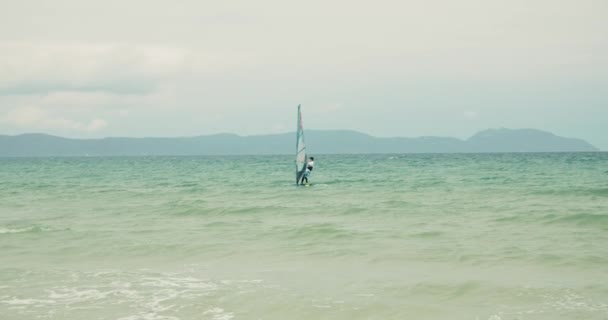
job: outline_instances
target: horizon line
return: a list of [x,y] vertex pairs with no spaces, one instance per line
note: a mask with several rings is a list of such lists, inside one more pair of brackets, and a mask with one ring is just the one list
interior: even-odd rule
[[[0,134],[2,136],[15,137],[29,135],[42,135],[74,140],[99,140],[117,138],[139,139],[158,138],[190,138],[205,137],[225,135],[237,136],[242,138],[279,135],[293,134],[297,131],[291,131],[271,133],[249,134],[250,135],[227,132],[222,132],[205,134],[191,135],[167,136],[108,136],[93,138],[95,137],[70,137],[42,132],[27,132],[16,134]],[[545,133],[564,138],[586,140],[582,138],[561,136],[550,131],[532,128],[515,128],[517,129],[502,127],[496,128],[489,128],[481,130],[475,132],[467,138],[463,139],[451,136],[428,135],[412,136],[376,136],[365,132],[352,129],[308,129],[304,132],[310,131],[323,132],[348,132],[366,135],[370,137],[383,139],[400,138],[424,138],[428,137],[437,138],[448,138],[462,140],[466,140],[481,132],[492,130],[508,130],[513,131],[530,130]]]

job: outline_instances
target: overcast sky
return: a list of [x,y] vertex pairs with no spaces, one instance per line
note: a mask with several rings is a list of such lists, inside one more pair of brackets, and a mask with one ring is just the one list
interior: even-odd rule
[[245,135],[295,131],[296,106],[302,103],[306,129],[352,129],[378,136],[411,136],[432,135],[465,138],[484,128],[538,128],[565,136],[582,138],[608,151],[608,0],[507,0],[295,1],[275,0],[239,1],[19,0],[0,0],[0,134],[42,132],[71,137],[136,136],[176,136],[231,132]]

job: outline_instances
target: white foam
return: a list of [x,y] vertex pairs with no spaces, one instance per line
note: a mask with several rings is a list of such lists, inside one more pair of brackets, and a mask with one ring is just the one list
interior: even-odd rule
[[45,299],[20,299],[16,297],[13,297],[8,300],[4,300],[0,301],[0,303],[1,303],[9,305],[34,305],[49,304],[53,304],[57,302],[55,300]]
[[180,320],[179,318],[171,316],[163,316],[152,313],[140,313],[140,314],[129,316],[119,318],[116,320]]
[[214,308],[208,310],[203,313],[203,315],[212,315],[212,319],[215,320],[229,320],[234,318],[234,314],[231,312],[225,312],[224,309],[218,307],[214,307]]
[[33,227],[29,227],[27,228],[19,228],[15,229],[7,228],[0,228],[0,234],[4,234],[19,233],[28,232],[33,230]]
[[216,284],[204,281],[196,278],[188,277],[148,277],[143,280],[147,280],[141,285],[166,288],[167,287],[177,288],[196,289],[205,289],[212,290],[217,288]]
[[375,295],[371,293],[359,293],[361,294],[357,294],[357,296],[362,297],[374,297]]
[[[111,306],[118,306],[116,311],[126,309],[126,313],[114,315],[113,319],[126,320],[179,320],[184,308],[189,309],[192,305],[183,301],[194,303],[204,297],[216,295],[218,290],[225,287],[231,292],[254,292],[254,288],[260,286],[264,281],[260,279],[248,279],[212,281],[195,277],[188,274],[145,272],[139,270],[135,272],[112,271],[96,272],[70,272],[62,285],[51,287],[40,292],[41,296],[23,297],[8,295],[0,296],[0,306],[4,305],[8,309],[14,309],[15,313],[23,315],[49,313],[54,310],[81,310],[90,314],[96,310],[107,308]],[[235,318],[235,314],[218,307],[206,307],[205,318],[215,320],[230,320]]]
[[263,282],[263,280],[259,279],[255,279],[251,280],[221,280],[220,282],[223,284],[229,285],[234,284],[258,284]]
[[80,290],[77,288],[64,288],[57,291],[49,290],[49,298],[54,299],[61,300],[65,302],[72,303],[76,303],[88,301],[92,301],[104,299],[110,294],[114,293],[114,290],[103,292],[99,290],[95,289],[88,289]]
[[8,227],[4,227],[0,228],[0,234],[5,234],[24,233],[36,231],[52,231],[54,230],[48,227],[30,226],[28,227],[14,228]]

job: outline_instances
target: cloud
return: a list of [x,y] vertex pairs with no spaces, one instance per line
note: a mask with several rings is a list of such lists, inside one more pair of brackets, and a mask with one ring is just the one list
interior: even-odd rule
[[477,119],[479,116],[478,112],[474,111],[473,111],[467,110],[469,111],[465,111],[463,114],[466,119],[473,120]]
[[103,119],[96,118],[89,121],[77,121],[61,116],[52,115],[41,108],[35,107],[22,107],[8,112],[4,117],[0,118],[0,123],[4,123],[19,127],[27,128],[29,130],[34,128],[40,130],[66,130],[86,132],[94,132],[104,128],[108,123]]
[[307,110],[313,113],[321,114],[338,112],[342,110],[344,106],[343,103],[337,102],[333,102],[331,103],[311,104],[310,106],[306,105]]
[[282,133],[286,131],[287,131],[287,129],[285,125],[281,123],[277,123],[273,125],[272,126],[270,132],[273,133]]
[[101,119],[94,119],[85,127],[87,131],[96,131],[103,128],[107,126],[107,122],[105,120]]
[[135,45],[73,43],[38,43],[16,42],[0,42],[0,50],[3,56],[0,62],[0,95],[11,95],[46,94],[55,92],[68,91],[106,92],[116,94],[144,94],[154,91],[161,82],[188,69],[186,66],[189,54],[187,50],[178,48]]

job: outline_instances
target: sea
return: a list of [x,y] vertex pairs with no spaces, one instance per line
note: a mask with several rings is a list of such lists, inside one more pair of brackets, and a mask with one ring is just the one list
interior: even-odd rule
[[414,154],[314,155],[316,164],[308,187],[295,185],[294,156],[106,157],[0,158],[0,319],[124,320],[233,319],[434,319],[498,320],[517,319],[608,319],[608,153]]

